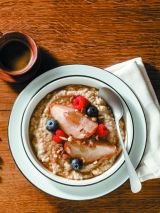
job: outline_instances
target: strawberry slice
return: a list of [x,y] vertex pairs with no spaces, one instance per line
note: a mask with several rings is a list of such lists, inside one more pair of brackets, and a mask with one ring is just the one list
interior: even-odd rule
[[62,105],[54,104],[50,109],[51,114],[58,122],[61,128],[67,135],[71,135],[76,139],[82,139],[87,138],[94,134],[97,128],[98,124],[90,119],[88,118],[80,112],[78,111],[76,111],[71,107],[66,106]]
[[112,157],[117,154],[117,147],[114,145],[109,144],[104,142],[96,142],[92,143],[95,145],[91,146],[87,145],[89,144],[84,144],[79,141],[72,141],[70,142],[65,142],[64,146],[64,150],[73,158],[78,158],[82,160],[86,163],[90,163],[103,158],[108,159]]

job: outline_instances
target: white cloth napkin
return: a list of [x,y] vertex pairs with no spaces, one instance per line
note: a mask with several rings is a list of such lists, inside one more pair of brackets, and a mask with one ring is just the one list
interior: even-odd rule
[[151,179],[160,178],[160,107],[156,95],[149,79],[143,63],[141,58],[136,58],[131,60],[114,65],[104,69],[111,72],[112,72],[119,77],[126,83],[128,84],[130,88],[134,91],[142,105],[146,117],[148,130],[147,131],[148,135],[146,148],[145,153],[138,168],[137,167],[137,172],[139,177],[142,182]]

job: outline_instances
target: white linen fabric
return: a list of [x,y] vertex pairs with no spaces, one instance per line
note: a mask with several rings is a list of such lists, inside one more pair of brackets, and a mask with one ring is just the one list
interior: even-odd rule
[[105,70],[113,73],[123,80],[133,91],[136,95],[141,103],[144,111],[147,122],[147,142],[145,152],[143,157],[138,168],[137,169],[137,173],[141,181],[142,182],[151,179],[160,178],[160,107],[155,93],[150,81],[143,63],[141,58],[136,58],[128,61],[117,64],[107,68]]

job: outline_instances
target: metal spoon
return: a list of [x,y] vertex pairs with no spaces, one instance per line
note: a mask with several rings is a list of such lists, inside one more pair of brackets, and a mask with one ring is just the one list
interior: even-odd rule
[[101,88],[99,89],[99,93],[98,95],[104,99],[112,109],[115,119],[116,126],[122,149],[124,155],[125,161],[128,171],[129,178],[130,182],[131,190],[133,193],[136,193],[140,191],[142,187],[141,183],[138,177],[134,167],[133,166],[127,152],[123,142],[122,137],[120,131],[119,124],[119,120],[122,118],[123,114],[123,107],[120,99],[116,93],[110,89],[108,88]]

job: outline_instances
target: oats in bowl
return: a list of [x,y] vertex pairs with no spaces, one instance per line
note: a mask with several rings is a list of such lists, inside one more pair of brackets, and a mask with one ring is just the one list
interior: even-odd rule
[[[73,180],[80,180],[89,179],[100,175],[112,167],[120,153],[121,150],[115,124],[114,117],[110,108],[106,102],[100,97],[98,97],[98,90],[93,87],[78,85],[69,85],[71,86],[66,86],[51,92],[42,99],[32,114],[29,126],[29,137],[36,156],[46,169],[58,176]],[[125,123],[123,118],[120,122],[120,129],[124,141],[125,139]]]

